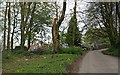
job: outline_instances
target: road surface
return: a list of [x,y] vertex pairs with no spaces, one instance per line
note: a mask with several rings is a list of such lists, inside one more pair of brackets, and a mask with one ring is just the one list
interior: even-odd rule
[[116,57],[105,55],[100,52],[103,50],[95,50],[93,51],[89,51],[85,56],[83,59],[81,65],[80,63],[79,73],[118,73],[118,58]]

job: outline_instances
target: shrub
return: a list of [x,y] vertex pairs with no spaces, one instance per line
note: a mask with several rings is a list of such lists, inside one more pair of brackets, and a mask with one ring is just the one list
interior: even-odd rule
[[14,54],[26,56],[30,55],[30,52],[25,50],[17,50],[12,52],[14,53]]
[[107,55],[118,56],[119,58],[120,54],[120,50],[119,52],[120,49],[111,47],[112,48],[107,49],[109,50],[102,51],[102,53]]
[[19,55],[23,56],[22,55],[24,56],[29,55],[30,55],[30,52],[29,52],[27,47],[25,45],[22,50],[20,46],[16,46],[12,51],[12,53]]
[[21,49],[21,47],[20,46],[16,46],[13,50],[17,51],[15,50],[27,50],[29,49],[25,46],[24,45],[23,49]]
[[82,48],[78,47],[71,47],[69,48],[62,48],[60,52],[60,53],[71,54],[83,54],[83,52]]

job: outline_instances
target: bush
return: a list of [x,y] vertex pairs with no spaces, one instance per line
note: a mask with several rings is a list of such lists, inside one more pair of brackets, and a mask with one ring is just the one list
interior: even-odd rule
[[119,58],[120,54],[120,50],[119,52],[120,49],[111,47],[112,48],[107,49],[109,50],[102,51],[102,53],[107,55],[118,56]]
[[23,49],[21,49],[21,47],[20,46],[16,46],[13,50],[26,50],[29,49],[25,46],[24,45]]
[[25,45],[22,50],[20,46],[16,46],[12,51],[12,53],[19,55],[23,56],[22,55],[24,56],[29,55],[30,55],[30,52],[29,52],[27,47]]
[[14,53],[14,54],[26,56],[30,55],[30,52],[25,50],[17,50],[12,52]]
[[62,48],[60,53],[71,54],[81,54],[82,56],[83,52],[82,48],[78,47],[71,47],[69,48]]

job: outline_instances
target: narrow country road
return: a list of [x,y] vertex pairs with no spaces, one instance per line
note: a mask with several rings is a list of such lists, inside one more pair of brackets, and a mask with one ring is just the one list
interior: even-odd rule
[[114,57],[102,54],[101,51],[103,50],[95,50],[93,51],[89,51],[85,56],[82,61],[81,65],[80,63],[79,73],[118,73],[118,58],[116,57]]

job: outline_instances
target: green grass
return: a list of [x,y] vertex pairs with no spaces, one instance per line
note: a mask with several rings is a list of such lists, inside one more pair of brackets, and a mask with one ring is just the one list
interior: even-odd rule
[[28,56],[19,56],[16,54],[12,52],[8,52],[6,56],[6,53],[3,53],[3,62],[2,66],[3,70],[3,73],[68,73],[67,68],[66,70],[66,65],[73,63],[74,60],[80,56],[76,54],[59,54],[56,56],[52,58],[51,59],[51,55],[50,54],[42,55],[35,55],[35,54]]

